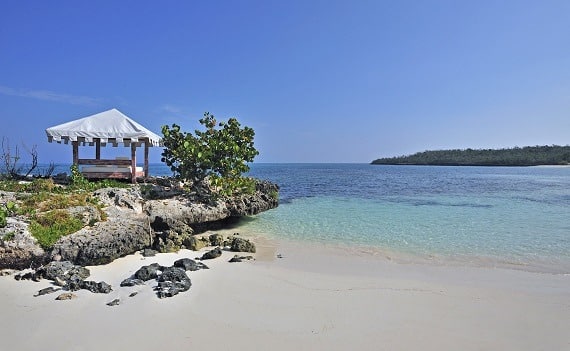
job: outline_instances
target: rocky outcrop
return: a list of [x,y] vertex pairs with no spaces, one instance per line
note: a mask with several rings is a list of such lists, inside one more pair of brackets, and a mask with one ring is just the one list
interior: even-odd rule
[[152,237],[145,217],[137,216],[123,218],[111,218],[107,221],[98,223],[92,227],[87,227],[71,235],[62,238],[55,244],[51,253],[51,257],[59,256],[64,260],[68,260],[81,265],[96,265],[109,263],[117,258],[134,253],[152,244]]
[[120,211],[126,211],[138,214],[142,213],[143,201],[139,188],[135,187],[129,188],[106,188],[97,190],[93,194],[99,201],[110,209],[114,209]]
[[8,217],[6,227],[0,229],[0,269],[8,268],[19,269],[23,269],[32,267],[36,267],[46,262],[46,254],[42,248],[38,245],[36,239],[32,236],[28,230],[28,224],[23,217]]
[[[214,228],[218,228],[237,218],[258,213],[278,206],[278,186],[267,181],[257,181],[255,193],[224,200],[208,201],[194,193],[183,193],[181,187],[170,180],[164,186],[159,182],[126,188],[109,188],[97,190],[93,194],[104,207],[108,220],[101,221],[101,213],[97,208],[90,206],[71,207],[66,210],[75,217],[81,218],[86,226],[77,232],[59,239],[47,254],[28,232],[26,219],[8,217],[8,226],[0,229],[0,268],[12,268],[21,269],[39,266],[53,260],[66,260],[81,265],[96,265],[109,263],[117,258],[145,249],[153,249],[160,252],[174,252],[184,248],[195,250],[199,250],[207,246],[224,246],[223,237],[216,234],[208,238],[199,238],[193,235]],[[234,251],[255,252],[255,247],[241,241],[228,244]]]
[[258,180],[256,184],[256,192],[251,195],[243,195],[227,200],[226,205],[232,217],[238,217],[254,215],[270,209],[278,207],[278,194],[279,188],[276,184],[266,181]]

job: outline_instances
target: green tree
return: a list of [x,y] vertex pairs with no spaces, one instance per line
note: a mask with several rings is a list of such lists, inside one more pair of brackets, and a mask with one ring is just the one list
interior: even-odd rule
[[241,175],[249,170],[249,165],[259,153],[254,146],[254,139],[255,133],[252,128],[240,125],[237,119],[231,118],[226,122],[217,122],[214,116],[207,112],[199,121],[206,129],[202,131],[196,129],[194,133],[183,132],[178,125],[174,124],[170,127],[166,125],[162,127],[164,149],[161,160],[173,171],[174,175],[182,179],[196,183],[202,181],[208,177],[210,183],[222,193],[228,195],[234,192],[251,188],[252,183]]

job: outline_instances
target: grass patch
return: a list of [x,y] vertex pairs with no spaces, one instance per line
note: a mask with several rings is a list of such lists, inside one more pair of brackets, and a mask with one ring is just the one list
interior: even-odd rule
[[56,241],[62,237],[78,231],[84,226],[83,222],[79,219],[72,216],[67,212],[63,210],[54,210],[34,217],[30,224],[29,229],[32,235],[37,239],[40,246],[45,249],[49,249],[52,248]]

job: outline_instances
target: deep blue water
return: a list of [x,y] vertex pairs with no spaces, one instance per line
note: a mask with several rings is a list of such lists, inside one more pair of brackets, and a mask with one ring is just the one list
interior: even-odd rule
[[[280,184],[280,207],[242,221],[240,230],[278,238],[361,247],[441,262],[454,262],[518,267],[524,269],[552,272],[570,272],[570,167],[441,167],[419,166],[380,166],[364,164],[253,164],[250,175]],[[170,175],[168,168],[161,164],[151,165],[151,175]]]

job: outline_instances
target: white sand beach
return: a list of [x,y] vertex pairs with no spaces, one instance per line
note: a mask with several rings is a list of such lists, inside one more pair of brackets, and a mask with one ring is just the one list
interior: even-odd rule
[[[142,266],[155,262],[168,266],[181,257],[194,258],[202,254],[184,250],[176,254],[162,254],[144,259],[138,254],[125,257],[105,266],[91,267],[91,280],[105,280],[115,289],[108,295],[79,291],[75,300],[55,301],[56,294],[33,297],[38,290],[50,286],[49,282],[16,281],[12,276],[0,277],[0,334],[3,350],[155,350],[160,349],[261,350],[570,350],[570,276],[533,273],[515,270],[399,263],[367,253],[356,254],[337,249],[288,243],[258,244],[257,260],[238,263],[227,263],[234,253],[225,252],[221,259],[205,261],[211,269],[188,273],[192,280],[191,290],[171,298],[158,299],[152,290],[155,281],[133,288],[119,287],[120,282]],[[105,306],[115,298],[121,299],[119,306]],[[129,297],[136,290],[137,296]]]

